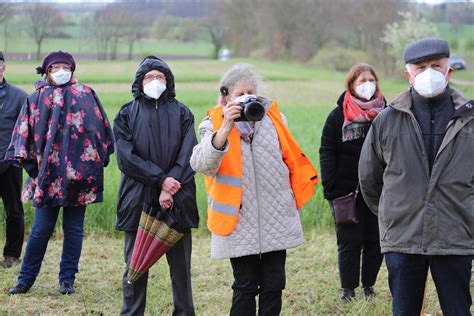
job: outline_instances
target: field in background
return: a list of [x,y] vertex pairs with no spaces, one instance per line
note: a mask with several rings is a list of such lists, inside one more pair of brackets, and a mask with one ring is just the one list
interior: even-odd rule
[[[195,115],[196,129],[207,109],[215,105],[217,99],[218,81],[223,72],[236,62],[242,61],[254,64],[267,82],[261,94],[278,99],[282,112],[287,116],[290,130],[319,171],[319,157],[318,152],[321,130],[329,111],[335,106],[335,102],[342,91],[345,74],[332,72],[327,70],[316,70],[297,63],[277,63],[258,60],[206,61],[173,61],[168,62],[175,73],[177,97],[180,101],[189,106]],[[120,107],[131,99],[131,83],[134,78],[137,62],[110,62],[78,61],[76,75],[80,81],[91,86],[97,93],[108,114],[110,122],[112,121]],[[104,202],[89,206],[86,218],[86,231],[113,234],[114,230],[117,192],[120,173],[113,158],[105,173],[106,180]],[[322,194],[322,187],[318,184],[316,196],[302,210],[302,219],[305,227],[331,228],[333,223]],[[33,82],[40,77],[34,73],[35,62],[8,62],[6,77],[9,82],[17,84],[29,93],[33,92]],[[388,101],[408,86],[402,77],[394,78],[381,77],[381,87]],[[205,225],[206,213],[206,202],[202,176],[198,175],[196,179],[198,190],[198,205],[201,217],[201,226]],[[26,228],[31,227],[33,211],[27,205],[26,210]],[[470,96],[474,97],[474,86],[457,86]],[[0,218],[5,215],[0,211]],[[4,221],[0,221],[0,225],[4,225]]]

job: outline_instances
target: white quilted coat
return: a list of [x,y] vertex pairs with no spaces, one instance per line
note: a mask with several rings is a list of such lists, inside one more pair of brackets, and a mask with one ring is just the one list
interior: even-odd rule
[[[297,210],[289,178],[289,171],[282,158],[277,132],[269,117],[265,116],[263,120],[255,123],[255,131],[251,145],[241,139],[241,144],[243,171],[243,190],[242,207],[235,230],[228,236],[223,237],[212,233],[211,250],[211,258],[216,259],[231,258],[292,248],[302,244],[304,240],[299,214]],[[216,174],[224,155],[228,149],[220,150],[215,149],[211,142],[214,135],[210,118],[205,118],[198,128],[202,138],[202,142],[195,147],[191,159],[191,166],[195,171],[211,176]],[[262,98],[268,110],[271,100]]]

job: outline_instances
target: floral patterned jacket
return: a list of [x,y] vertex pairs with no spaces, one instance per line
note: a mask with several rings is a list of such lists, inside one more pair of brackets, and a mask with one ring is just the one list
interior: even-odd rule
[[15,126],[10,144],[4,160],[25,168],[30,176],[22,197],[23,202],[32,198],[34,207],[74,206],[85,205],[102,201],[103,183],[103,169],[108,163],[110,154],[114,152],[114,145],[113,134],[105,112],[96,94],[91,88],[80,83],[74,77],[70,82],[60,86],[53,86],[45,79],[38,81],[35,86],[36,90],[29,98],[22,108]]

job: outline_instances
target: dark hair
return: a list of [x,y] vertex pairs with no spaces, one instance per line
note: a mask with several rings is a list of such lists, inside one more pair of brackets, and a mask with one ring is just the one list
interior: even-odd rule
[[345,87],[347,91],[349,91],[352,96],[356,96],[356,91],[352,88],[354,83],[357,79],[363,72],[368,71],[374,76],[376,82],[377,90],[378,92],[379,88],[378,83],[378,78],[374,70],[370,65],[364,63],[361,63],[354,65],[350,70],[346,79],[345,83]]

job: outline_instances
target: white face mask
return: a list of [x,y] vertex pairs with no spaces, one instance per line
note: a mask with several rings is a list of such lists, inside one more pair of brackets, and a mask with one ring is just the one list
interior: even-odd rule
[[252,97],[256,98],[256,95],[252,95],[246,94],[244,95],[242,95],[238,97],[233,101],[236,103],[238,103],[243,102],[247,100],[247,98]]
[[162,82],[156,79],[144,85],[143,90],[146,95],[153,99],[157,100],[166,89],[166,85]]
[[51,73],[51,77],[56,85],[62,85],[66,83],[71,79],[72,73],[61,68],[61,69],[54,73]]
[[367,100],[370,100],[374,94],[376,90],[376,86],[373,82],[367,81],[363,83],[357,86],[356,85],[355,91],[357,94]]
[[415,79],[413,86],[416,91],[422,96],[426,98],[431,98],[440,94],[444,92],[447,84],[446,76],[450,69],[443,75],[442,73],[431,68],[426,69],[426,70],[414,77],[411,72],[407,64],[407,70],[411,76]]

